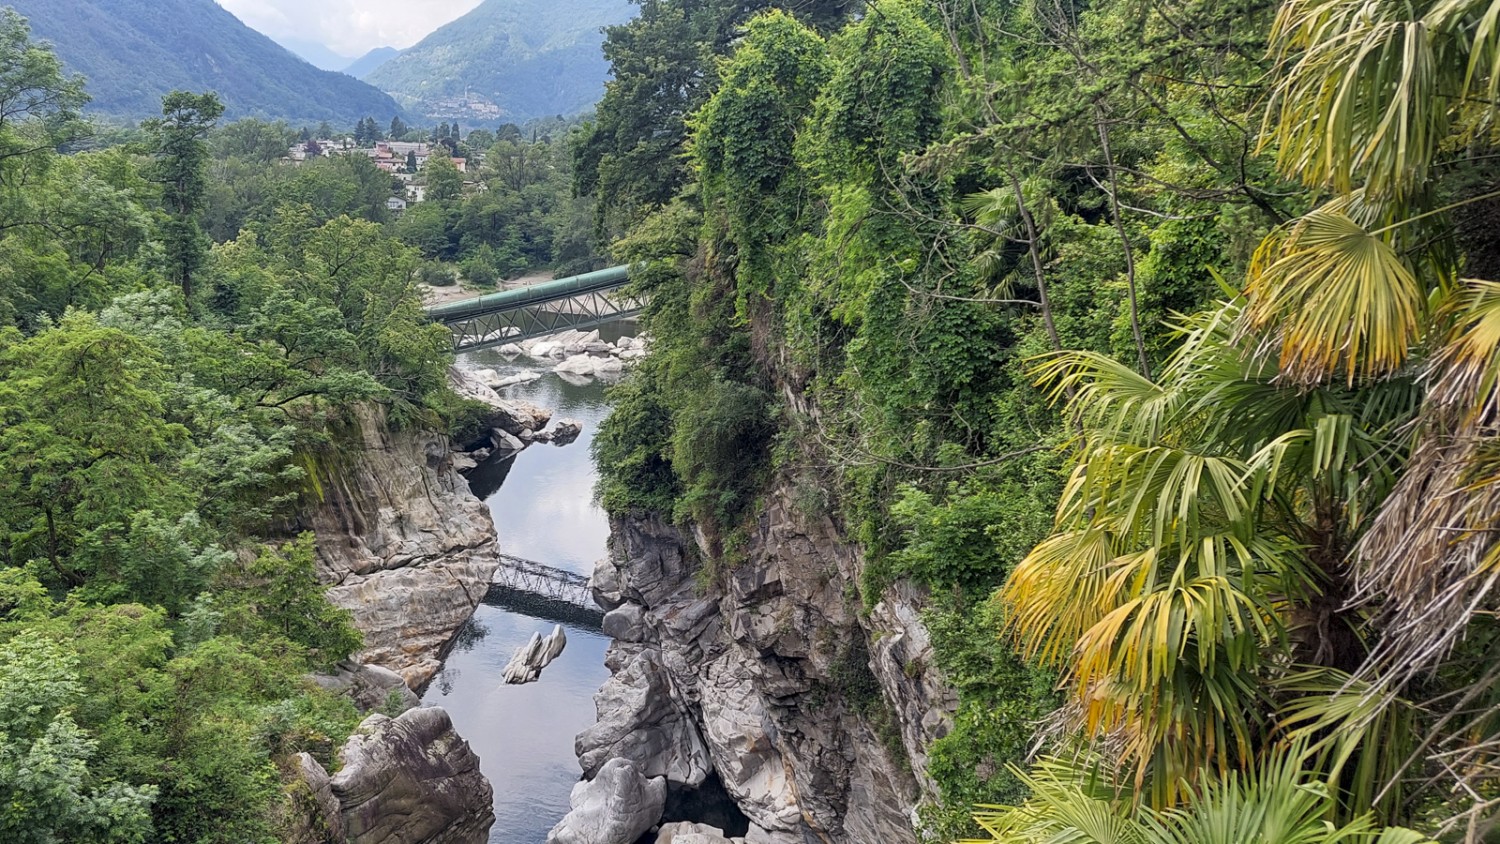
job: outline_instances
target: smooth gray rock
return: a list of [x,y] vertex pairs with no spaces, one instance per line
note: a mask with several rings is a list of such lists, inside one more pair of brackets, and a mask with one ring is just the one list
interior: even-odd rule
[[368,712],[379,709],[383,711],[388,702],[396,701],[400,712],[419,706],[419,699],[399,674],[382,666],[363,664],[348,659],[337,665],[333,673],[312,675],[315,682],[325,689],[348,694],[361,712]]
[[330,780],[330,790],[339,802],[348,844],[473,844],[484,841],[493,818],[491,786],[479,770],[479,760],[465,741],[457,735],[446,712],[438,707],[413,709],[394,719],[378,714],[369,716],[338,753],[344,767]]
[[619,641],[630,643],[645,642],[649,637],[649,629],[646,624],[644,609],[636,604],[626,604],[606,613],[602,621],[602,632],[606,636]]
[[596,604],[606,610],[612,610],[622,605],[625,600],[622,590],[620,570],[611,558],[606,557],[596,561],[589,583],[590,592]]
[[461,396],[486,404],[491,408],[491,413],[486,422],[486,427],[498,427],[512,434],[519,434],[522,429],[540,430],[551,420],[551,412],[524,400],[503,398],[473,373],[453,365],[448,372],[450,386]]
[[571,811],[548,833],[547,844],[632,844],[660,819],[666,800],[666,780],[661,777],[646,777],[627,759],[614,759],[604,766],[592,781],[582,781],[574,787],[570,797]]
[[744,844],[744,838],[740,837],[731,838],[726,837],[723,830],[710,825],[685,821],[663,824],[658,831],[654,844]]
[[620,665],[594,696],[598,720],[575,738],[575,749],[585,776],[594,776],[612,760],[627,759],[646,776],[663,776],[674,782],[690,786],[701,785],[712,769],[707,750],[690,714],[672,695],[670,677],[660,662],[660,652],[650,648],[623,649],[613,645],[606,664]]
[[557,421],[551,432],[551,442],[557,445],[563,445],[573,442],[581,434],[583,427],[583,422],[570,418],[565,418]]
[[[526,442],[511,433],[499,428],[493,428],[490,432],[490,438],[495,450],[504,453],[514,453],[523,450],[526,446]],[[522,433],[529,433],[529,429],[524,429]]]
[[559,373],[566,373],[583,376],[590,376],[596,373],[597,368],[596,363],[598,359],[586,354],[575,354],[553,367],[553,371]]
[[522,684],[532,682],[539,679],[542,670],[561,654],[566,645],[566,635],[560,625],[555,625],[553,631],[545,638],[538,632],[533,634],[529,641],[516,650],[504,670],[502,676],[506,684]]
[[295,758],[297,765],[295,776],[298,781],[289,792],[297,813],[292,819],[292,826],[286,832],[291,841],[300,844],[304,842],[342,842],[346,839],[341,806],[331,789],[329,774],[309,753],[299,752]]
[[315,532],[318,578],[329,587],[327,595],[333,604],[349,610],[365,644],[355,658],[362,663],[381,665],[400,674],[412,688],[421,685],[439,669],[439,653],[468,619],[487,591],[500,558],[489,509],[475,497],[454,464],[449,442],[440,434],[418,430],[392,431],[379,406],[361,405],[353,409],[358,428],[351,449],[317,468],[321,499],[302,515],[297,527]]

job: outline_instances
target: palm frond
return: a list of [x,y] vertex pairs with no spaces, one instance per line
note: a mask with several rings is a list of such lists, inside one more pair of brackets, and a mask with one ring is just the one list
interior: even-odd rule
[[1247,289],[1246,328],[1278,348],[1281,375],[1297,385],[1316,385],[1329,381],[1342,366],[1350,385],[1359,379],[1379,379],[1395,373],[1405,362],[1421,328],[1427,298],[1413,274],[1387,240],[1364,229],[1341,211],[1327,207],[1310,212],[1279,234],[1268,237],[1256,252]]

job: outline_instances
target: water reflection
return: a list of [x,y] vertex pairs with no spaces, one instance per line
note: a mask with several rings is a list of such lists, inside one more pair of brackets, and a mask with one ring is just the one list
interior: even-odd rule
[[[593,694],[608,676],[602,660],[609,641],[582,619],[571,619],[565,652],[545,670],[539,682],[509,687],[500,678],[512,653],[535,632],[549,632],[557,611],[493,588],[456,640],[444,666],[423,695],[424,703],[442,705],[481,758],[481,767],[494,786],[496,821],[489,835],[490,844],[542,844],[547,832],[568,809],[568,795],[580,774],[573,748],[574,736],[594,722]],[[524,358],[509,362],[489,350],[465,356],[464,365],[492,368],[507,376],[528,369],[544,372],[542,379],[505,389],[502,395],[523,399],[553,410],[556,418],[571,417],[584,423],[583,434],[569,446],[535,445],[513,457],[486,462],[471,474],[471,486],[490,506],[503,552],[582,574],[591,573],[593,562],[604,554],[609,524],[592,496],[595,477],[588,444],[607,411],[602,383],[575,383],[559,378],[548,364]],[[629,325],[600,331],[607,340],[634,333]]]

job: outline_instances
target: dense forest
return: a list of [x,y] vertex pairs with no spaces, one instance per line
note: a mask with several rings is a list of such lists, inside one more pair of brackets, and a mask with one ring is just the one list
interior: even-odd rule
[[659,513],[694,529],[720,573],[736,566],[769,491],[790,489],[808,513],[833,515],[865,555],[864,604],[899,579],[923,584],[942,670],[961,697],[953,731],[930,750],[928,770],[940,794],[920,820],[933,841],[981,835],[1010,842],[1489,841],[1500,809],[1496,413],[1500,368],[1499,5],[1489,2],[1103,0],[800,2],[643,0],[639,19],[607,33],[614,80],[574,147],[576,189],[597,199],[596,225],[648,300],[653,355],[614,392],[615,411],[595,442],[604,505],[617,515]]
[[338,456],[355,403],[379,403],[396,425],[462,426],[467,408],[446,387],[451,338],[423,316],[416,272],[421,256],[361,213],[356,179],[339,183],[341,205],[322,195],[318,169],[289,174],[222,243],[225,180],[210,172],[236,160],[224,151],[256,125],[214,128],[223,108],[215,95],[172,92],[129,143],[105,144],[78,115],[87,94],[48,48],[29,40],[24,20],[7,11],[0,21],[0,369],[0,838],[8,842],[285,842],[306,813],[286,766],[304,750],[326,763],[362,717],[347,697],[323,690],[307,677],[359,649],[360,635],[315,580],[312,536],[295,532],[297,509],[317,496],[316,468]]

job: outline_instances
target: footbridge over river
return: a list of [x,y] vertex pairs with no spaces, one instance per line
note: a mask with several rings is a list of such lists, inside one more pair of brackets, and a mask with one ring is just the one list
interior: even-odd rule
[[454,352],[466,352],[534,338],[570,329],[587,329],[638,313],[641,306],[639,300],[622,294],[621,289],[629,281],[629,266],[617,266],[603,270],[511,289],[470,299],[426,307],[428,317],[447,326],[453,331]]
[[602,625],[603,611],[594,603],[586,576],[503,553],[484,602],[532,617],[597,631]]

